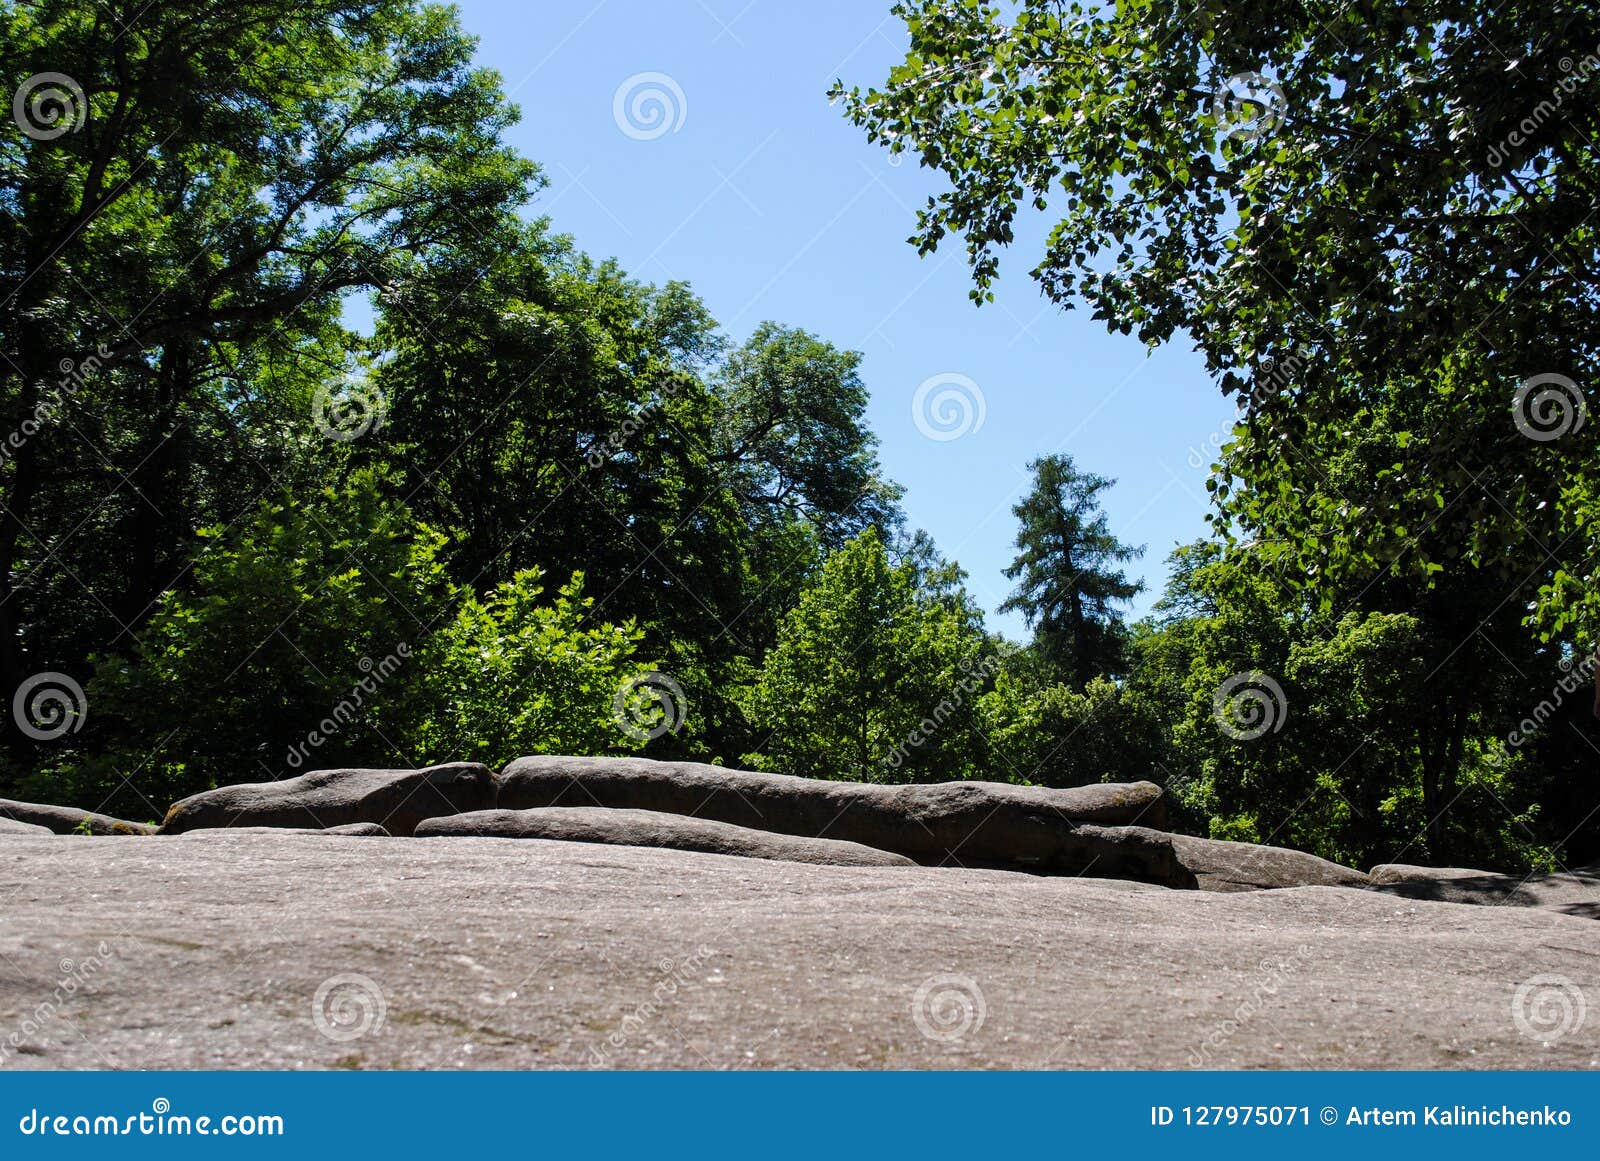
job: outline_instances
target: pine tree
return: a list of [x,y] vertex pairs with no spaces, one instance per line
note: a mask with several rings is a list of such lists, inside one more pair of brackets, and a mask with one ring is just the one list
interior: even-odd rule
[[1051,455],[1030,462],[1034,487],[1012,510],[1021,523],[1017,538],[1018,554],[1005,576],[1021,582],[1000,609],[1022,612],[1034,634],[1035,648],[1043,661],[1060,677],[1082,690],[1094,676],[1119,674],[1123,664],[1125,633],[1119,606],[1143,590],[1143,582],[1131,581],[1117,565],[1142,557],[1144,549],[1123,544],[1109,530],[1098,496],[1116,481],[1078,470],[1069,455]]

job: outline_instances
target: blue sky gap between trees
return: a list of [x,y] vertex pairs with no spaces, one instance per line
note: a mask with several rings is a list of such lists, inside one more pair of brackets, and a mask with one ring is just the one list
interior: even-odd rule
[[[1065,450],[1085,468],[1119,481],[1103,498],[1113,531],[1149,552],[1129,570],[1148,584],[1131,609],[1138,616],[1159,594],[1172,546],[1205,535],[1206,477],[1214,444],[1232,423],[1233,407],[1208,380],[1197,355],[1173,345],[1151,352],[1132,337],[1111,336],[1083,310],[1065,313],[1046,302],[1026,272],[1044,221],[1009,254],[994,304],[975,309],[958,245],[923,260],[905,240],[936,181],[907,157],[892,158],[848,124],[825,96],[830,83],[874,84],[904,55],[904,27],[882,7],[844,0],[785,5],[728,0],[604,0],[584,6],[530,5],[513,0],[467,0],[459,5],[466,29],[480,38],[479,61],[499,71],[524,117],[507,141],[543,166],[550,183],[535,206],[597,258],[615,256],[639,280],[688,280],[736,340],[769,317],[811,330],[838,346],[860,350],[886,475],[905,486],[907,515],[967,570],[992,628],[1023,638],[1020,616],[995,613],[1010,587],[1001,572],[1013,557],[1013,506],[1027,485],[1026,462],[1037,456]],[[966,377],[982,393],[982,423],[957,439],[930,440],[913,420],[917,386],[941,375]],[[671,128],[646,140],[628,136],[613,117],[619,85],[643,72],[665,74],[682,90]]]

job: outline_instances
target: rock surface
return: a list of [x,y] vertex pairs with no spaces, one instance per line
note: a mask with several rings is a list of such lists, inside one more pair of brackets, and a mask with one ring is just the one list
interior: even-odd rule
[[662,848],[746,857],[843,866],[915,866],[910,858],[855,843],[766,832],[700,818],[642,810],[617,810],[601,808],[562,807],[522,810],[495,810],[426,820],[417,827],[416,837],[478,837],[555,840]]
[[0,817],[0,835],[9,835],[13,834],[54,835],[48,828],[35,823],[19,821],[11,818]]
[[926,865],[1017,868],[1062,873],[1114,874],[1166,884],[1179,872],[1169,846],[1142,840],[1117,847],[1094,829],[1136,826],[1159,829],[1165,824],[1162,788],[1151,783],[1107,784],[1060,790],[982,782],[895,786],[828,781],[735,770],[715,766],[636,759],[539,756],[517,759],[501,773],[498,806],[506,810],[557,806],[594,806],[689,815],[777,833],[844,840],[898,853]]
[[1493,876],[1498,877],[1496,873],[1467,868],[1445,867],[1433,867],[1404,864],[1381,864],[1370,869],[1369,878],[1372,886],[1387,886],[1402,883],[1433,883],[1461,879],[1475,879]]
[[[1590,1026],[1543,1043],[1520,1029],[1512,1008],[1518,984],[1546,973],[1587,991],[1591,1021],[1600,986],[1600,923],[1528,908],[1466,907],[1327,886],[1224,895],[1111,881],[944,868],[827,868],[642,848],[464,838],[446,842],[375,838],[347,844],[316,835],[280,833],[108,842],[0,836],[0,1068],[537,1068],[541,1067],[808,1068],[1597,1068],[1600,1044]],[[77,995],[36,1016],[60,985],[66,959],[84,981]]]
[[1180,863],[1194,876],[1198,889],[1223,892],[1310,886],[1364,887],[1370,882],[1367,874],[1298,850],[1172,834],[1171,840]]
[[0,817],[41,826],[57,834],[88,833],[94,835],[150,835],[157,831],[152,825],[124,821],[106,815],[71,807],[29,803],[0,798]]
[[384,826],[374,823],[352,823],[327,828],[323,834],[351,837],[392,837],[390,832]]
[[205,837],[222,835],[243,834],[274,835],[289,832],[299,834],[354,837],[392,837],[389,831],[382,826],[372,823],[354,823],[324,828],[281,828],[262,826],[238,827],[207,827],[181,832],[181,837]]
[[1404,898],[1481,905],[1543,908],[1578,917],[1600,920],[1600,865],[1551,874],[1519,876],[1462,868],[1434,868],[1397,864],[1385,864],[1372,868],[1371,877],[1375,890]]
[[450,763],[417,770],[369,769],[343,769],[315,771],[278,782],[231,785],[188,797],[171,806],[161,829],[167,835],[203,828],[264,827],[321,830],[354,823],[376,823],[395,835],[410,835],[422,819],[491,808],[495,805],[495,776],[478,763]]

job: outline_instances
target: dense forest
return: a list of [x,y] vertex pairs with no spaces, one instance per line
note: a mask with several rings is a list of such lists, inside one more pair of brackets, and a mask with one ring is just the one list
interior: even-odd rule
[[988,631],[959,566],[910,525],[878,461],[858,354],[776,320],[730,336],[686,284],[649,285],[589,256],[538,211],[543,172],[503,142],[517,115],[449,8],[401,0],[62,0],[0,6],[0,62],[14,120],[0,136],[0,685],[8,703],[0,794],[155,818],[184,793],[340,765],[400,766],[554,752],[682,757],[823,777],[892,782],[984,778],[1057,786],[1148,777],[1165,785],[1187,830],[1301,848],[1360,866],[1384,860],[1527,868],[1600,858],[1600,733],[1592,714],[1600,464],[1584,401],[1599,344],[1600,12],[1557,2],[1294,5],[1189,0],[1088,9],[1051,0],[902,3],[910,54],[878,88],[832,94],[866,135],[938,174],[947,186],[909,225],[921,250],[965,246],[981,305],[1022,213],[1058,221],[1033,272],[1047,296],[1148,343],[1192,342],[1240,413],[1211,467],[1213,537],[1177,550],[1153,615],[1130,622],[1132,546],[1108,525],[1089,454],[1044,456],[1017,507],[1012,597],[1032,636],[1016,643]]

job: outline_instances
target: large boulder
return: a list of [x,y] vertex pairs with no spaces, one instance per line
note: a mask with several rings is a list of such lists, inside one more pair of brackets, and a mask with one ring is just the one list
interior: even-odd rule
[[1202,890],[1225,892],[1309,886],[1367,887],[1370,878],[1362,872],[1298,850],[1172,834],[1171,840],[1179,862],[1195,879],[1194,885]]
[[329,835],[349,837],[392,837],[391,832],[382,825],[375,823],[353,823],[326,828],[322,833]]
[[915,866],[908,857],[850,842],[773,833],[701,818],[643,810],[571,807],[518,810],[501,809],[425,820],[416,830],[416,837],[461,836],[539,839],[663,848],[735,856],[843,866]]
[[1060,790],[981,782],[894,786],[829,781],[735,770],[703,764],[662,762],[644,759],[535,756],[515,760],[500,776],[498,807],[513,811],[556,806],[646,810],[699,817],[775,833],[842,840],[904,855],[921,864],[988,867],[1132,878],[1168,884],[1183,876],[1169,844],[1123,833],[1121,828],[1149,829],[1165,824],[1161,788],[1151,783],[1107,784]]
[[390,832],[383,826],[373,823],[353,823],[325,828],[281,828],[265,826],[235,827],[206,827],[182,832],[183,837],[201,837],[225,835],[282,833],[288,831],[293,833],[351,837],[392,837]]
[[275,782],[233,785],[196,794],[171,806],[160,833],[173,834],[204,828],[261,827],[322,830],[354,823],[374,823],[397,835],[410,835],[421,821],[437,816],[489,809],[495,805],[495,778],[491,771],[479,763],[451,763],[420,769],[339,769],[314,771],[298,777]]
[[1388,886],[1406,883],[1433,884],[1460,881],[1511,881],[1509,876],[1477,869],[1452,867],[1433,867],[1405,864],[1380,864],[1370,869],[1369,876],[1372,886]]
[[1537,907],[1585,918],[1600,919],[1600,867],[1593,866],[1549,874],[1511,875],[1467,868],[1438,868],[1399,864],[1383,864],[1371,869],[1373,889],[1406,898],[1432,901],[1495,906]]
[[30,803],[0,799],[0,818],[41,826],[57,834],[86,833],[94,835],[149,835],[156,832],[156,827],[146,824],[128,822],[97,813],[70,807]]
[[13,819],[0,817],[0,835],[53,835],[54,832],[43,826]]

